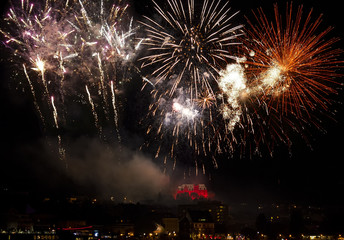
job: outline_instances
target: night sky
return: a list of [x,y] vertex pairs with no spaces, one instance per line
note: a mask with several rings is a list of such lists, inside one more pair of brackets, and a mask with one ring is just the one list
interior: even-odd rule
[[[201,175],[183,180],[183,169],[178,169],[174,172],[169,172],[170,182],[167,187],[172,188],[178,184],[193,181],[206,183],[210,190],[220,199],[229,202],[270,202],[279,201],[298,202],[306,204],[343,204],[339,196],[344,187],[343,170],[342,166],[343,156],[344,116],[343,97],[344,93],[342,89],[337,96],[333,96],[334,102],[331,112],[335,112],[334,120],[324,117],[322,126],[327,132],[322,132],[312,129],[311,148],[297,135],[291,135],[293,142],[291,156],[286,146],[277,146],[273,158],[263,150],[261,156],[253,156],[239,157],[237,153],[232,156],[222,156],[218,158],[219,169],[210,169],[206,176]],[[101,194],[102,190],[111,191],[113,185],[116,192],[119,188],[121,179],[109,177],[109,181],[115,181],[112,185],[107,182],[107,178],[97,179],[98,175],[95,171],[105,169],[107,164],[113,169],[114,174],[120,174],[115,169],[117,165],[109,160],[109,156],[103,157],[98,155],[98,151],[103,153],[108,150],[98,142],[92,140],[92,135],[84,131],[73,131],[73,136],[70,137],[77,148],[86,149],[85,153],[75,152],[81,162],[72,163],[67,173],[61,163],[54,163],[57,159],[51,159],[51,153],[45,148],[54,136],[46,136],[32,102],[30,91],[18,81],[12,70],[19,66],[12,65],[8,60],[9,53],[2,45],[1,52],[0,113],[0,130],[1,134],[0,157],[1,161],[0,174],[0,189],[35,192],[45,194],[57,193],[68,194]],[[139,100],[142,95],[139,84],[131,84],[126,93],[128,97],[125,103],[130,107],[124,115],[122,120],[123,136],[128,138],[132,145],[128,147],[129,151],[139,155],[138,159],[127,153],[132,159],[124,168],[129,171],[142,163],[150,170],[143,172],[139,181],[151,184],[155,179],[166,180],[158,171],[158,162],[150,163],[153,153],[148,152],[140,154],[138,149],[144,138],[144,131],[137,126],[139,121],[135,118],[135,114],[141,115],[144,104]],[[341,9],[335,0],[324,1],[314,0],[304,1],[294,1],[294,5],[303,3],[306,13],[312,6],[314,11],[313,18],[323,13],[323,22],[322,27],[333,26],[334,30],[329,35],[343,38],[344,28]],[[256,9],[261,6],[267,12],[272,12],[274,0],[263,0],[239,1],[233,0],[229,3],[234,11],[240,10],[239,16],[234,20],[239,24],[245,22],[244,15],[250,15],[251,9]],[[140,19],[142,14],[151,16],[153,12],[152,3],[148,0],[138,0],[131,3],[135,18]],[[8,10],[3,0],[0,5],[3,15]],[[84,176],[80,177],[72,177],[81,174],[72,168],[77,166]],[[343,39],[338,44],[338,48],[344,48]],[[138,199],[142,198],[142,194],[132,194]],[[86,119],[83,123],[83,129],[87,129]],[[284,1],[278,1],[279,5],[284,6]],[[90,155],[99,159],[95,162]],[[137,187],[132,187],[132,191],[137,191]],[[122,178],[137,176],[133,174]],[[81,160],[84,155],[87,160]],[[92,152],[91,147],[97,149]],[[162,187],[158,184],[156,188]],[[106,174],[111,175],[111,171]]]

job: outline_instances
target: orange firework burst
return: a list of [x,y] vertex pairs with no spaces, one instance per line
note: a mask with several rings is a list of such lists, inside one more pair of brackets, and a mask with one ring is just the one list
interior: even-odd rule
[[322,31],[317,31],[322,20],[320,16],[312,22],[311,16],[312,10],[304,17],[302,17],[303,6],[298,6],[296,14],[292,13],[292,4],[287,5],[285,22],[279,13],[277,4],[274,4],[274,10],[275,21],[270,21],[261,8],[253,12],[257,25],[248,20],[247,37],[243,45],[247,54],[247,60],[246,65],[248,74],[252,76],[253,94],[262,96],[261,100],[267,103],[270,109],[273,109],[283,115],[291,114],[299,118],[310,114],[317,106],[321,106],[322,110],[327,110],[330,101],[328,95],[332,93],[336,93],[335,87],[336,79],[340,74],[336,72],[342,62],[336,58],[341,54],[341,50],[333,48],[333,44],[337,42],[339,38],[332,38],[325,41],[325,36],[333,29],[329,27]]

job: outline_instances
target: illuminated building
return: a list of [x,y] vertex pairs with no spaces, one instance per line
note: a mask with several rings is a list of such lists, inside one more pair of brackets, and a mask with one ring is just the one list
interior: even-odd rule
[[187,197],[191,198],[192,200],[205,198],[203,199],[208,199],[208,192],[205,185],[203,184],[183,184],[180,186],[178,186],[178,189],[176,195],[176,199]]

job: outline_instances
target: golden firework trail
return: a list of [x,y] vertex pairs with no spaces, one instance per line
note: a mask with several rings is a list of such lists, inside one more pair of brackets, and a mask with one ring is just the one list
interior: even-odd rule
[[116,127],[117,137],[119,141],[120,143],[121,141],[121,137],[119,131],[118,114],[116,106],[116,97],[114,87],[113,81],[110,82],[111,86],[112,99],[112,103],[114,114],[114,120]]
[[86,84],[85,86],[86,91],[88,98],[89,102],[91,106],[92,112],[94,118],[95,126],[98,130],[99,132],[100,137],[102,133],[102,128],[99,124],[99,121],[97,112],[96,112],[94,104],[89,90]]
[[40,118],[42,121],[43,125],[45,125],[45,123],[43,115],[40,109],[39,105],[37,101],[37,99],[34,88],[31,81],[26,69],[25,65],[23,63],[23,70],[26,77],[28,81],[31,91],[33,97],[33,101],[36,109],[39,114]]

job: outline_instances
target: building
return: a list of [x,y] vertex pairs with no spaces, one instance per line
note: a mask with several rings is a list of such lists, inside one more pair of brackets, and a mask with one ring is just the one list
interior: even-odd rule
[[223,225],[227,224],[229,216],[229,212],[228,205],[222,203],[218,201],[200,201],[195,204],[189,204],[179,205],[178,208],[178,214],[179,218],[181,218],[185,215],[188,210],[193,210],[208,211],[212,217],[213,221],[214,221],[215,225]]
[[212,238],[215,232],[215,225],[211,215],[208,211],[192,210],[188,210],[185,216],[181,219],[179,227],[180,231],[180,234],[179,234],[182,239],[200,239],[204,238],[205,239]]
[[178,234],[179,232],[179,219],[177,218],[170,217],[168,218],[162,218],[162,220],[164,227],[166,233],[169,234]]
[[180,186],[178,186],[178,188],[175,199],[187,198],[191,198],[192,200],[199,199],[208,199],[208,192],[206,186],[203,184],[183,184]]

